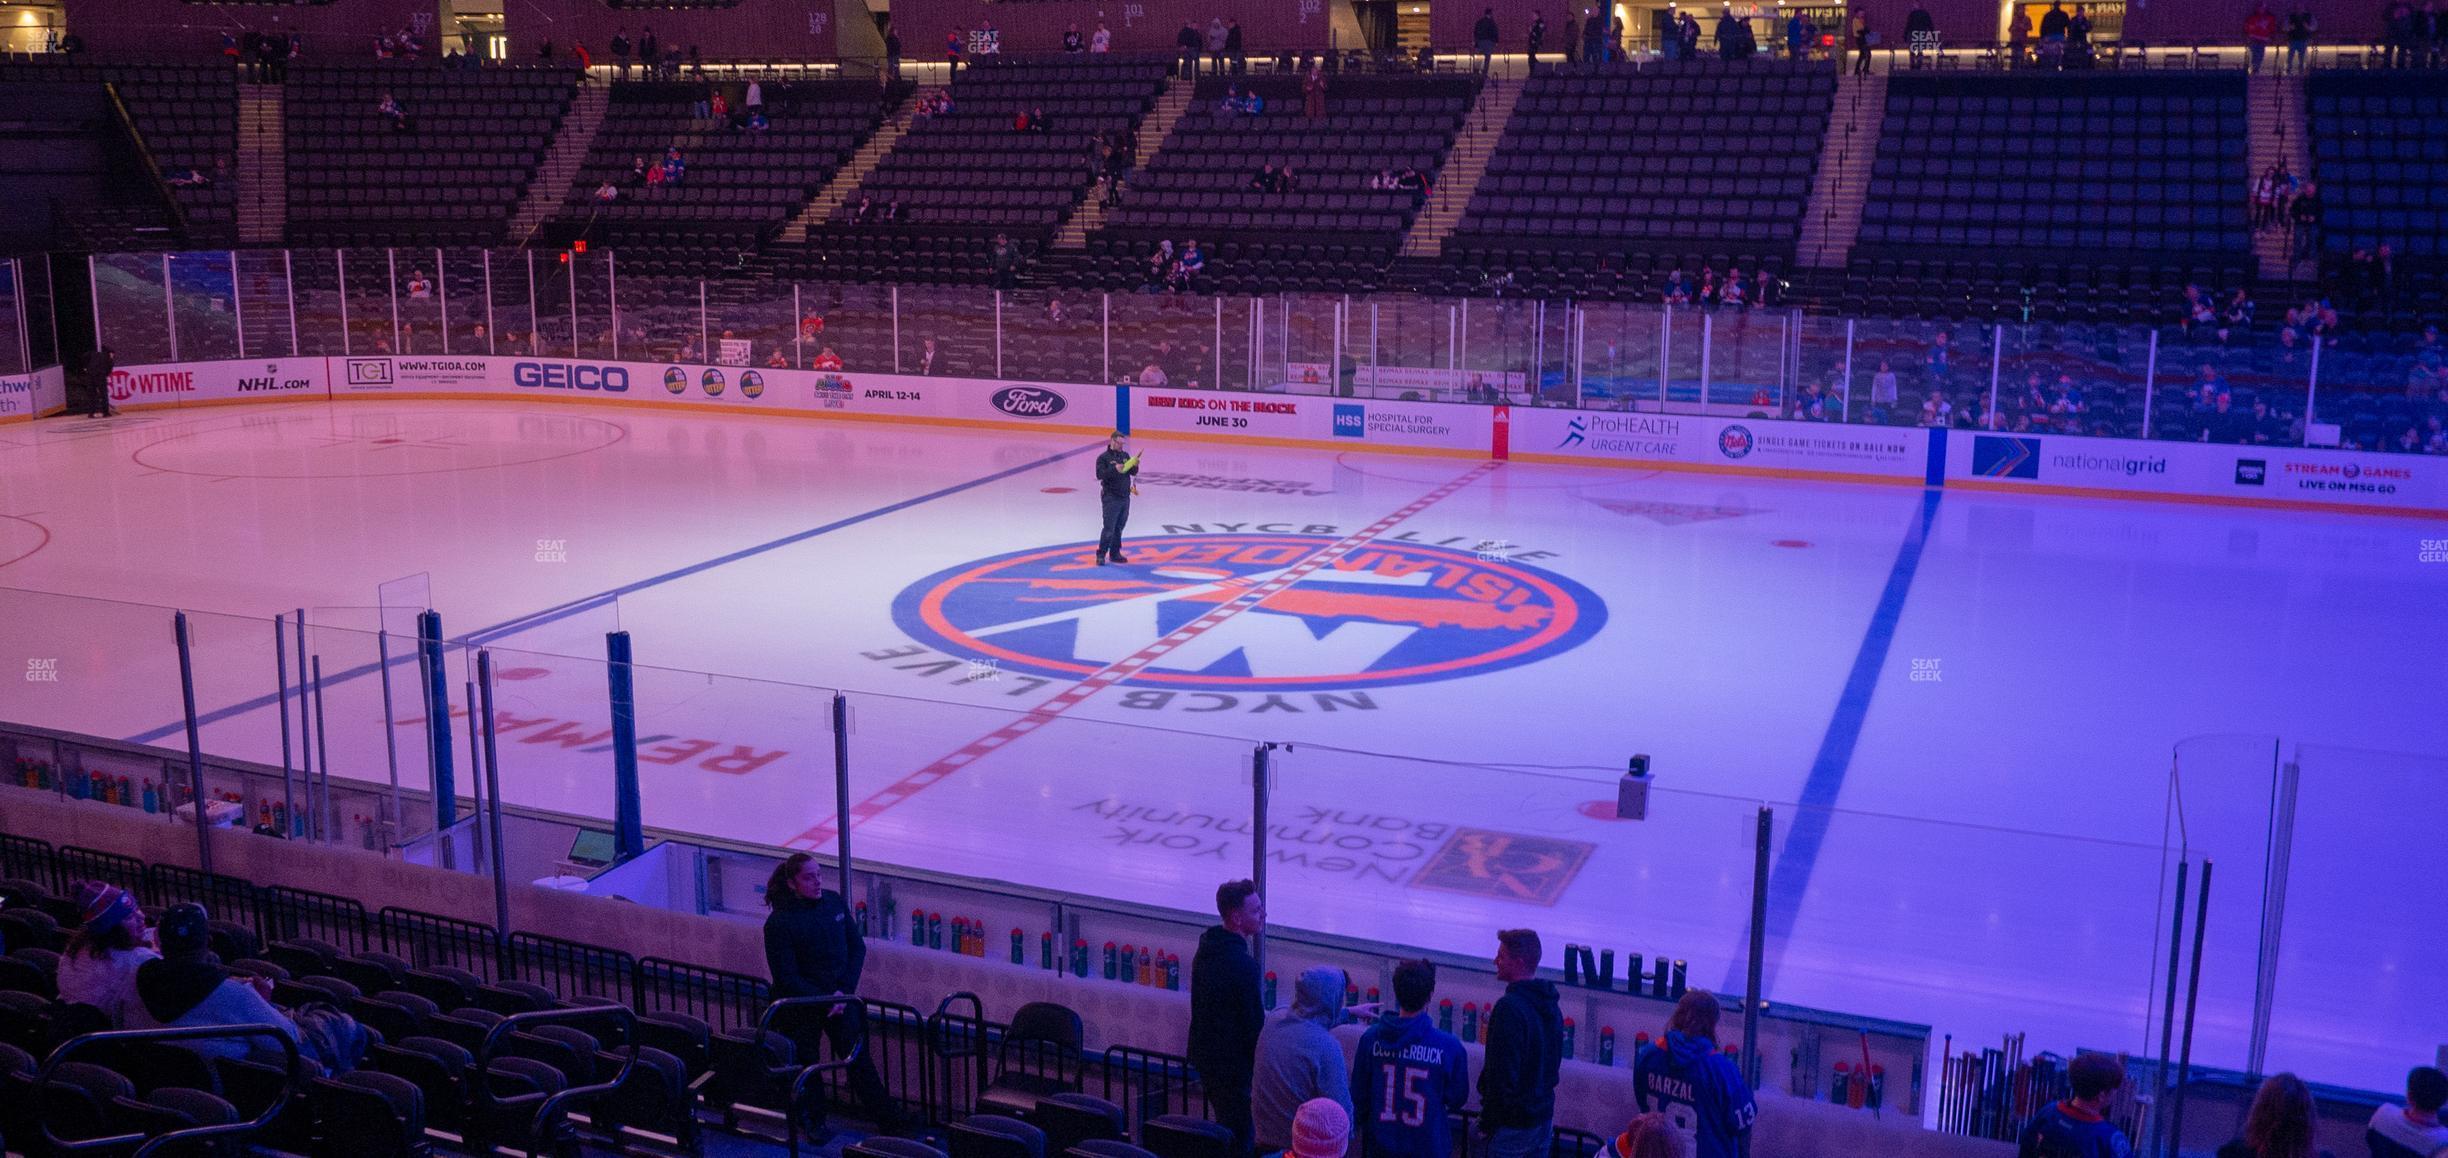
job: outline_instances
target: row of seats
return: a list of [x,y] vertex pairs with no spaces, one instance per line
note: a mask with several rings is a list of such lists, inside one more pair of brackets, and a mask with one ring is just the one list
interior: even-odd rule
[[[0,1132],[32,1153],[44,1127],[70,1140],[245,1121],[276,1110],[247,1146],[320,1158],[420,1158],[434,1150],[706,1152],[708,1128],[780,1123],[794,1146],[847,1091],[846,1066],[811,1055],[833,1008],[830,998],[771,1003],[761,979],[516,933],[501,957],[486,926],[390,908],[372,916],[351,898],[287,888],[258,889],[244,881],[13,838],[8,868],[45,878],[1,880],[0,942],[11,952],[0,960]],[[1088,1054],[1079,1014],[1055,1002],[1030,1002],[996,1024],[971,995],[957,994],[928,1014],[911,1007],[849,998],[865,1061],[878,1069],[903,1137],[873,1136],[845,1151],[857,1158],[1229,1158],[1231,1132],[1201,1116],[1196,1074],[1185,1059],[1133,1049]],[[368,1030],[363,1062],[348,1072],[303,1083],[281,1066],[205,1056],[139,1036],[101,1039],[55,1060],[39,1087],[40,1060],[68,1039],[103,1027],[99,1009],[59,1003],[49,987],[78,906],[62,894],[92,870],[145,897],[201,901],[232,918],[212,921],[211,949],[232,970],[270,980],[275,1005],[337,1005]],[[1599,1140],[1570,1131],[1549,1158],[1590,1158]],[[812,1098],[794,1100],[794,1082],[810,1085]],[[1087,1092],[1100,1072],[1104,1097]]]
[[[376,70],[323,66],[293,68],[284,87],[284,130],[292,207],[289,224],[291,241],[323,244],[362,234],[421,243],[441,234],[478,243],[497,243],[566,113],[578,78],[574,68],[492,68],[469,71],[414,66]],[[414,132],[397,132],[376,107],[383,94],[393,95],[413,124]]]
[[2350,75],[2318,74],[2306,81],[2307,119],[2314,168],[2327,207],[2321,245],[2332,255],[2390,245],[2396,253],[2419,264],[2425,277],[2413,279],[2434,285],[2448,255],[2448,213],[2442,212],[2438,191],[2448,186],[2448,142],[2438,131],[2448,104],[2448,79],[2435,72],[2379,72]]

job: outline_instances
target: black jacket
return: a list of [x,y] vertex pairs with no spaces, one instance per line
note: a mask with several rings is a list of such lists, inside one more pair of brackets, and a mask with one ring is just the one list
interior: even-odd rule
[[1474,41],[1479,42],[1486,42],[1493,43],[1499,39],[1499,31],[1496,21],[1491,17],[1484,16],[1474,23]]
[[773,899],[777,902],[764,927],[765,952],[772,979],[771,996],[778,998],[856,993],[866,953],[863,936],[840,893],[827,891],[812,902],[794,894]]
[[1244,938],[1219,924],[1208,928],[1202,935],[1191,966],[1191,1017],[1186,1054],[1202,1075],[1211,1080],[1236,1078],[1245,1089],[1252,1074],[1258,1038],[1265,1018],[1259,968]]
[[[1128,499],[1133,478],[1140,468],[1134,464],[1125,469],[1124,465],[1132,456],[1125,452],[1110,449],[1100,454],[1095,464],[1095,471],[1103,497]],[[1207,951],[1203,940],[1198,959],[1203,960]],[[1245,946],[1241,953],[1246,960],[1250,957]],[[1216,926],[1211,933],[1222,927]]]
[[1553,982],[1531,979],[1511,983],[1490,1014],[1484,1063],[1478,1085],[1484,1129],[1529,1128],[1552,1119],[1562,1054],[1562,1019],[1557,991]]

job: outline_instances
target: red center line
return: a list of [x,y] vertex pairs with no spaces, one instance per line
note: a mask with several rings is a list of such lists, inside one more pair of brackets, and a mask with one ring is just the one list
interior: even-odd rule
[[[1500,462],[1486,462],[1445,483],[1355,533],[1319,548],[1264,583],[1251,584],[1245,579],[1229,580],[1217,586],[1243,586],[1247,589],[1132,654],[1097,671],[1006,724],[889,785],[849,808],[850,822],[854,828],[946,778],[967,765],[1061,717],[1065,713],[1234,616],[1256,608],[1270,598],[1438,502],[1502,467]],[[828,818],[787,842],[790,848],[818,849],[836,835],[834,822]]]

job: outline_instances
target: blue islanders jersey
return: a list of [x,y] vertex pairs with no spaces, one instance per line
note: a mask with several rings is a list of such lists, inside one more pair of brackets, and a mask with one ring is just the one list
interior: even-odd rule
[[1458,1038],[1436,1028],[1430,1016],[1407,1017],[1388,1016],[1367,1030],[1358,1045],[1351,1082],[1355,1124],[1364,1158],[1449,1158],[1452,1150],[1448,1115],[1461,1109],[1469,1097],[1467,1054]]

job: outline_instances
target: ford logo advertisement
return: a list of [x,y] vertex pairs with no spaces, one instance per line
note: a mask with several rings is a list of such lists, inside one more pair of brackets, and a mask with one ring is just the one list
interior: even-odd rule
[[1066,406],[1065,397],[1052,390],[1035,386],[1013,386],[998,391],[990,398],[995,408],[1013,416],[1027,418],[1048,418],[1060,413]]

